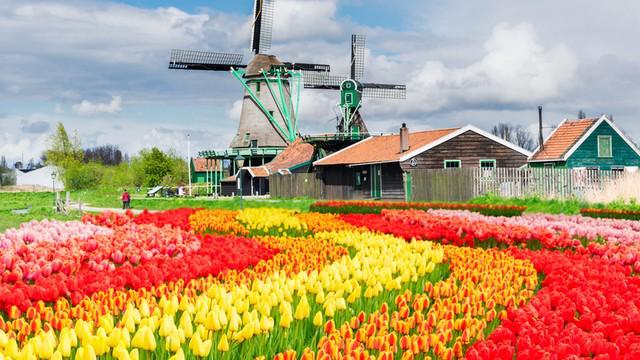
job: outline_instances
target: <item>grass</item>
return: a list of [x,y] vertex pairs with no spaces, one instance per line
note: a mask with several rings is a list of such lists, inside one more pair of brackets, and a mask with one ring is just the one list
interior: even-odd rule
[[[200,198],[187,199],[167,198],[146,198],[142,195],[134,194],[132,201],[132,208],[137,209],[164,210],[179,208],[235,209],[246,208],[284,208],[307,212],[314,200],[304,199],[281,200],[275,199],[241,200],[237,198],[214,199]],[[17,227],[22,223],[34,220],[50,219],[65,220],[73,220],[80,219],[81,215],[79,212],[73,212],[69,215],[57,214],[53,208],[54,196],[51,192],[35,193],[26,192],[18,193],[0,193],[0,233],[9,228]],[[121,208],[120,196],[122,192],[118,189],[102,189],[98,190],[71,192],[71,200],[99,208]],[[28,214],[14,214],[12,210],[24,209],[29,208]]]
[[529,198],[503,198],[495,196],[484,196],[473,199],[470,203],[479,204],[514,205],[527,207],[526,213],[536,213],[559,214],[575,215],[580,214],[580,209],[588,207],[601,209],[603,208],[621,210],[640,210],[640,203],[616,201],[608,203],[588,203],[584,201],[574,200],[548,200],[535,197]]
[[[52,193],[0,193],[0,232],[4,232],[6,229],[19,226],[19,224],[33,220],[51,219],[66,220],[75,220],[80,219],[81,215],[79,212],[73,212],[69,215],[57,214],[53,208],[54,197]],[[15,214],[13,210],[25,209],[29,208],[27,214]]]

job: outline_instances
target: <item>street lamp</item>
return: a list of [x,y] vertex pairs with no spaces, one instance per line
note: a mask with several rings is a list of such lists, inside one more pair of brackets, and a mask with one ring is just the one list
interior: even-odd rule
[[243,208],[243,195],[242,182],[241,169],[244,163],[245,159],[242,155],[238,154],[238,155],[234,160],[235,165],[237,170],[237,180],[236,178],[237,183],[237,187],[239,191],[240,195],[240,207]]
[[55,180],[57,176],[57,174],[56,170],[53,170],[51,174],[52,184],[52,190],[55,195]]

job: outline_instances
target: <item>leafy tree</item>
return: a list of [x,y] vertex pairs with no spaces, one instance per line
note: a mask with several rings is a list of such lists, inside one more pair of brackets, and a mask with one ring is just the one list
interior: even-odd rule
[[15,173],[12,169],[11,170],[8,166],[5,156],[0,157],[0,186],[16,185],[15,184],[16,182]]
[[63,124],[62,123],[58,123],[55,133],[50,137],[48,147],[44,154],[48,163],[58,166],[64,169],[70,167],[83,160],[83,152],[80,143],[80,139],[77,132],[70,138]]
[[92,163],[86,164],[79,162],[68,163],[68,166],[62,174],[64,183],[66,188],[72,190],[77,190],[94,189],[100,184],[103,177],[104,167],[97,163]]
[[162,184],[163,179],[171,172],[172,168],[171,159],[159,149],[154,147],[150,150],[142,150],[140,153],[142,164],[142,168],[144,172],[144,185],[152,187]]

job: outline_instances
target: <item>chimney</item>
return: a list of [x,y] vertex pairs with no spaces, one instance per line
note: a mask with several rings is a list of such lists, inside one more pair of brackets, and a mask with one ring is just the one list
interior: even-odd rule
[[407,127],[406,128],[406,123],[403,123],[401,128],[400,129],[400,151],[401,153],[405,152],[409,150],[409,131]]
[[538,107],[539,127],[539,147],[540,151],[542,151],[544,146],[543,129],[543,125],[542,114],[543,107],[541,106]]

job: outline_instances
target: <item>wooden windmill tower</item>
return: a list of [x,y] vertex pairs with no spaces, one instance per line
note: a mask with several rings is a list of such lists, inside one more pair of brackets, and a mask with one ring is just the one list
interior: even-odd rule
[[363,97],[386,99],[406,99],[406,85],[396,85],[372,83],[363,83],[365,59],[365,35],[352,35],[351,44],[351,71],[349,76],[338,76],[327,73],[305,73],[304,87],[308,89],[331,90],[341,90],[340,98],[341,118],[338,122],[337,129],[338,133],[359,137],[359,135],[369,133],[360,113]]
[[298,137],[297,117],[303,80],[302,73],[329,72],[331,68],[327,65],[302,63],[282,62],[276,56],[267,54],[271,47],[274,7],[275,0],[255,0],[253,30],[251,45],[254,57],[247,65],[243,64],[243,55],[239,54],[182,50],[172,50],[169,69],[220,71],[230,71],[243,86],[244,94],[240,119],[237,131],[231,143],[231,149],[252,148],[284,148]]

